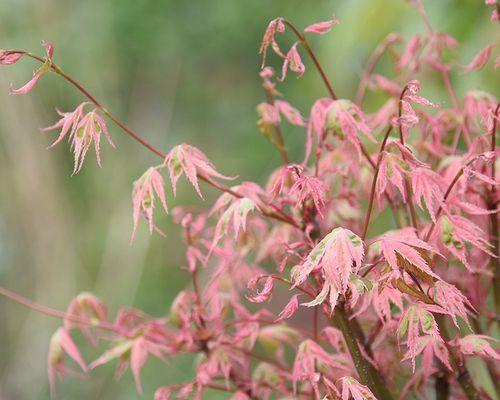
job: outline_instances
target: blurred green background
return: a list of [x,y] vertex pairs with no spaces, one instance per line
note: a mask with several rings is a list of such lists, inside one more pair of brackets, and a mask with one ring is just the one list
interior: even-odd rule
[[[55,61],[126,122],[154,144],[164,150],[184,141],[201,148],[223,173],[263,184],[268,173],[279,165],[279,157],[256,127],[255,107],[264,97],[260,86],[258,46],[268,20],[281,15],[302,26],[336,15],[343,23],[326,36],[311,40],[340,97],[353,97],[362,68],[375,46],[390,32],[399,32],[406,38],[425,29],[413,8],[405,0],[214,0],[208,1],[152,0],[0,0],[0,48],[22,48],[41,54],[40,40],[49,40],[55,45]],[[64,309],[73,296],[83,290],[93,291],[109,304],[111,315],[122,305],[135,306],[157,316],[165,315],[176,292],[189,283],[185,272],[179,268],[184,262],[178,227],[159,212],[157,222],[167,233],[167,239],[149,235],[142,221],[134,245],[129,245],[131,229],[131,184],[145,169],[159,160],[109,124],[117,151],[103,143],[103,169],[97,168],[92,150],[81,173],[71,178],[72,158],[65,143],[49,151],[45,150],[55,136],[38,131],[56,121],[55,107],[70,111],[84,99],[57,76],[47,75],[30,95],[13,97],[7,94],[11,81],[16,88],[30,77],[34,64],[25,59],[15,67],[1,68],[0,79],[0,284],[49,306]],[[60,322],[0,299],[0,400],[47,399],[46,358],[49,338]],[[464,63],[493,38],[495,28],[489,21],[489,10],[481,0],[429,0],[424,2],[434,25],[456,37],[462,43],[461,54]],[[129,372],[118,382],[113,382],[113,365],[94,370],[85,381],[66,377],[58,387],[58,399],[139,399]],[[314,99],[327,94],[306,56],[307,73],[298,81],[291,73],[287,82],[278,89],[306,115]],[[174,359],[168,368],[152,360],[143,372],[145,398],[151,398],[156,386],[188,380],[192,375],[192,358]],[[293,159],[302,160],[304,131],[286,126],[285,139]],[[485,87],[489,74],[472,74],[465,79],[458,74],[452,77],[460,93],[470,88]],[[200,203],[184,180],[176,200],[170,199],[170,205]],[[449,104],[438,78],[433,86],[423,88],[433,101]],[[204,187],[207,208],[217,194],[210,188]],[[85,348],[86,360],[96,355],[94,350]],[[375,107],[375,100],[367,103],[368,109]],[[224,398],[209,393],[206,398]],[[291,43],[291,35],[282,40]]]

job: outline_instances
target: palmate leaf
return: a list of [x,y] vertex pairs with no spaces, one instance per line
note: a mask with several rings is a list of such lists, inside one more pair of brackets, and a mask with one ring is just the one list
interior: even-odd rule
[[193,146],[183,143],[172,148],[166,156],[162,166],[168,168],[173,192],[176,194],[176,189],[177,181],[183,173],[195,189],[199,196],[203,198],[199,187],[198,176],[199,174],[206,178],[214,178],[230,180],[235,178],[223,175],[216,171],[215,167],[203,152]]
[[489,341],[495,341],[495,339],[485,335],[481,335],[471,334],[455,340],[455,343],[463,355],[478,355],[482,357],[489,358],[496,360],[500,360],[500,356],[498,352],[494,350]]
[[336,304],[339,294],[346,292],[350,279],[351,273],[357,273],[362,263],[364,255],[364,247],[361,238],[348,229],[338,227],[334,229],[328,234],[313,248],[304,262],[295,270],[293,278],[294,284],[298,285],[304,282],[312,271],[319,268],[322,272],[325,278],[325,282],[321,291],[315,299],[304,305],[311,306],[315,306],[322,303],[330,294],[329,302],[333,308]]
[[430,283],[435,279],[439,279],[439,276],[433,272],[425,258],[424,259],[425,252],[431,252],[440,255],[439,251],[429,244],[416,237],[415,232],[411,229],[403,229],[392,233],[386,234],[379,238],[381,251],[383,257],[395,272],[395,277],[399,277],[399,273],[400,269],[405,269]]
[[438,236],[440,245],[444,247],[443,251],[449,252],[465,265],[464,266],[471,272],[475,272],[475,269],[470,265],[467,254],[468,252],[466,244],[468,244],[492,257],[495,257],[492,251],[492,244],[489,242],[487,234],[483,229],[468,219],[459,215],[448,214],[441,217],[440,222],[434,236]]
[[376,398],[369,388],[367,386],[363,385],[354,378],[350,376],[346,376],[340,379],[342,395],[342,400],[347,400],[351,399],[358,400],[376,400]]

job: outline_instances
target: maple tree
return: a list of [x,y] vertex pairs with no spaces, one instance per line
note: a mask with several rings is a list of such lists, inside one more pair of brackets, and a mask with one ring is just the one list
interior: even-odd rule
[[[193,380],[158,388],[155,400],[201,398],[206,390],[226,391],[233,400],[280,398],[387,400],[412,395],[416,398],[455,398],[479,399],[496,397],[499,355],[493,338],[500,308],[498,229],[499,183],[496,176],[496,138],[500,105],[492,94],[472,89],[459,99],[451,84],[450,73],[456,69],[465,75],[489,67],[496,46],[488,43],[468,64],[459,63],[455,38],[433,29],[420,0],[414,0],[412,5],[421,15],[427,31],[406,41],[392,33],[376,48],[361,78],[354,99],[339,98],[309,42],[309,37],[329,34],[340,21],[335,18],[310,25],[302,31],[282,17],[270,21],[261,43],[262,65],[261,77],[266,100],[257,106],[258,128],[278,151],[284,164],[271,173],[265,187],[245,181],[229,186],[221,182],[237,179],[221,173],[203,152],[190,144],[179,144],[166,153],[147,143],[54,62],[54,48],[46,41],[44,58],[21,50],[0,50],[0,65],[12,65],[27,57],[41,64],[30,81],[12,94],[26,94],[35,88],[42,75],[52,72],[62,77],[86,98],[73,112],[58,112],[61,118],[43,131],[60,130],[50,148],[68,138],[74,157],[74,174],[81,170],[88,151],[93,143],[99,167],[101,134],[114,147],[106,123],[107,119],[163,160],[133,182],[132,204],[133,214],[132,242],[142,216],[151,232],[163,233],[154,223],[155,201],[168,214],[173,204],[163,176],[168,175],[173,197],[182,174],[202,199],[202,182],[223,192],[210,210],[195,214],[180,206],[171,211],[185,234],[187,268],[193,285],[179,292],[166,319],[125,307],[110,321],[104,301],[89,293],[78,294],[64,312],[46,308],[0,286],[0,294],[31,308],[62,319],[62,326],[51,336],[47,368],[53,397],[57,375],[78,375],[116,360],[119,374],[130,367],[138,392],[142,393],[141,370],[150,356],[163,360],[184,353],[200,354]],[[276,87],[290,72],[302,77],[308,68],[300,53],[305,52],[325,84],[329,97],[320,98],[312,104],[308,117],[282,98]],[[425,68],[437,72],[450,96],[451,108],[420,95],[419,72]],[[281,129],[283,121],[304,129],[304,156],[302,161],[290,161]],[[76,329],[95,346],[105,342],[108,350],[88,364],[71,336]],[[473,357],[483,359],[493,384],[489,392],[475,382],[466,359]],[[380,233],[372,228],[374,208],[393,214],[393,229]],[[363,111],[363,101],[370,91],[381,91],[387,99],[373,114]],[[376,73],[376,63],[391,49],[395,75],[389,78]],[[292,292],[276,314],[269,310],[277,284]],[[310,312],[314,322],[308,329],[294,324],[293,315]],[[280,78],[267,63],[271,50],[282,62]],[[297,40],[284,52],[279,37],[289,33]],[[486,5],[496,5],[491,20],[498,23],[498,2],[487,0]],[[70,358],[82,371],[75,371],[66,365]],[[200,273],[206,277],[203,287],[200,282]],[[444,60],[445,50],[453,56]]]

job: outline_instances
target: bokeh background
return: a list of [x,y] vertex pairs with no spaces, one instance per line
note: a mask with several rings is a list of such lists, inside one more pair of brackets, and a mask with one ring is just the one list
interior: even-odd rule
[[[399,32],[406,38],[425,29],[413,8],[404,0],[219,0],[202,1],[155,0],[0,0],[0,48],[22,48],[41,54],[40,40],[54,42],[56,62],[83,84],[112,111],[162,150],[185,141],[204,150],[221,172],[263,184],[266,175],[280,164],[278,155],[256,128],[255,105],[264,99],[258,75],[260,60],[257,49],[268,20],[281,15],[302,26],[336,15],[343,22],[328,35],[311,41],[341,97],[352,98],[364,64],[377,44],[390,32]],[[157,316],[165,315],[177,291],[189,283],[183,269],[183,254],[178,227],[158,212],[158,223],[167,233],[167,239],[149,235],[143,223],[131,247],[131,182],[158,160],[110,124],[117,151],[103,143],[103,169],[99,169],[91,152],[81,173],[71,178],[72,158],[65,143],[46,151],[54,135],[39,132],[40,127],[51,125],[56,118],[54,107],[71,111],[83,98],[72,88],[55,76],[45,76],[29,96],[8,96],[9,85],[19,86],[31,76],[34,65],[27,60],[0,71],[0,284],[44,304],[61,309],[80,291],[92,291],[108,302],[112,316],[120,305],[137,307]],[[0,299],[0,400],[47,399],[46,356],[50,336],[60,322]],[[489,21],[489,10],[481,0],[426,0],[426,6],[433,24],[461,41],[461,56],[464,64],[493,37],[495,27]],[[119,382],[113,382],[114,365],[94,370],[85,381],[67,378],[58,387],[58,399],[139,399],[128,371]],[[191,378],[193,360],[187,357],[176,359],[166,368],[152,359],[143,372],[145,398],[151,398],[155,387]],[[310,63],[304,56],[308,71],[299,81],[292,76],[279,88],[292,103],[306,114],[314,99],[327,94]],[[488,73],[452,77],[460,92],[495,81]],[[302,159],[304,131],[286,126],[285,140],[293,158]],[[189,185],[182,183],[176,200],[170,199],[170,204],[200,204]],[[438,78],[423,91],[435,101],[447,104],[448,99]],[[207,208],[217,193],[205,186]],[[376,97],[368,101],[368,109],[376,107]],[[390,74],[382,61],[378,71]],[[212,392],[206,398],[225,398]],[[87,348],[86,360],[96,353]]]

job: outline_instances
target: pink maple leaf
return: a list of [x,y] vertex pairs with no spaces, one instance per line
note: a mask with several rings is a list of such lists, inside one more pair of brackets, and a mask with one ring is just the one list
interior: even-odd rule
[[267,102],[262,102],[257,107],[257,113],[260,118],[258,124],[261,129],[262,125],[271,125],[275,126],[279,124],[281,120],[279,111],[276,106]]
[[20,53],[13,52],[2,49],[0,49],[0,65],[11,65],[16,63],[22,58],[24,54]]
[[[74,175],[80,171],[87,153],[93,142],[98,165],[101,167],[100,150],[100,144],[101,134],[104,134],[107,140],[112,147],[115,148],[108,131],[103,117],[99,114],[96,108],[80,118],[78,124],[75,129],[73,125],[69,139],[71,143],[70,147],[74,154],[74,168],[72,174]],[[74,114],[73,117],[78,119],[78,114]],[[76,113],[80,112],[77,108]],[[56,142],[60,140],[57,138]]]
[[93,369],[117,359],[121,360],[117,369],[122,372],[129,363],[135,382],[138,393],[142,393],[142,388],[140,376],[140,371],[145,364],[149,355],[152,355],[165,362],[165,355],[170,354],[174,351],[172,347],[174,335],[158,321],[152,321],[147,323],[139,323],[130,333],[133,338],[121,339],[116,340],[113,346],[90,364],[89,368]]
[[404,202],[406,202],[406,189],[404,183],[406,172],[405,165],[407,164],[401,158],[394,154],[388,152],[384,152],[379,166],[379,174],[376,183],[375,191],[378,205],[381,207],[381,200],[383,195],[386,191],[392,195],[394,194],[394,188],[397,188]]
[[171,398],[172,392],[172,387],[168,386],[164,386],[166,387],[161,387],[156,390],[154,396],[154,400],[168,400]]
[[423,257],[421,251],[428,251],[440,255],[439,251],[429,244],[416,237],[413,230],[408,228],[386,234],[379,238],[381,251],[384,258],[394,271],[396,276],[399,276],[400,266],[398,259],[399,256],[417,268],[438,280],[439,276],[433,272],[427,262]]
[[[255,292],[247,296],[250,301],[256,303],[261,303],[270,299],[271,297],[274,285],[274,280],[272,276],[260,275],[248,281],[247,289],[251,290]],[[257,289],[258,283],[264,278],[266,278],[263,288],[260,290]]]
[[289,301],[285,306],[281,312],[280,311],[278,318],[274,322],[278,322],[289,318],[295,313],[298,308],[298,295],[293,295]]
[[448,214],[441,217],[436,231],[433,236],[435,237],[439,235],[439,243],[448,251],[460,260],[469,271],[475,272],[473,267],[468,263],[467,254],[466,243],[468,243],[492,257],[493,255],[491,250],[492,246],[488,239],[487,234],[478,226],[473,222],[466,218],[459,215]]
[[420,167],[410,171],[409,175],[414,197],[418,206],[423,210],[424,208],[422,202],[423,198],[426,207],[433,221],[436,221],[436,213],[440,207],[446,209],[446,205],[442,202],[444,195],[444,188],[446,188],[446,183],[441,176],[429,168]]
[[488,61],[490,57],[493,46],[489,44],[483,48],[473,59],[470,63],[465,66],[464,69],[463,74],[467,73],[480,70],[485,66]]
[[282,68],[282,77],[277,79],[280,81],[284,81],[286,77],[287,70],[290,69],[291,71],[296,73],[299,77],[303,75],[305,71],[305,67],[303,63],[297,48],[298,43],[295,43],[290,49],[285,57],[284,62]]
[[150,232],[152,232],[154,228],[153,215],[155,205],[154,204],[155,197],[158,197],[162,206],[166,213],[168,213],[168,208],[166,203],[166,199],[164,191],[164,181],[157,167],[151,167],[138,179],[134,183],[132,198],[133,198],[133,221],[134,225],[131,240],[134,238],[137,228],[140,215],[142,214],[148,223]]
[[363,299],[361,306],[352,317],[360,315],[366,311],[371,306],[375,311],[375,312],[384,325],[391,322],[394,309],[394,305],[398,310],[403,310],[403,294],[397,289],[388,284],[382,285],[376,282],[373,287]]
[[415,369],[415,358],[422,353],[422,366],[424,371],[433,371],[433,361],[435,357],[441,361],[451,372],[452,368],[449,361],[449,353],[445,344],[441,338],[431,335],[424,335],[417,338],[414,346],[411,346],[405,354],[402,360],[403,361],[411,359],[413,366],[413,372]]
[[285,29],[284,21],[282,17],[278,17],[270,22],[264,34],[261,44],[259,52],[262,56],[262,68],[265,66],[267,53],[269,46],[282,58],[287,58],[281,51],[275,37],[277,33],[284,33]]
[[426,106],[437,107],[437,105],[422,97],[417,94],[420,90],[420,82],[417,80],[413,80],[408,82],[403,93],[403,95],[400,100],[401,108],[401,113],[399,117],[394,120],[395,125],[400,126],[404,138],[407,139],[411,128],[419,123],[419,117],[412,107],[411,103],[418,103]]
[[59,375],[79,375],[64,365],[64,354],[66,354],[77,363],[84,372],[88,372],[88,368],[77,347],[66,329],[61,327],[51,337],[48,356],[48,374],[51,392],[51,397],[55,398],[55,379],[56,373]]
[[492,126],[492,120],[491,115],[492,115],[497,103],[495,97],[488,93],[478,90],[473,90],[466,93],[464,97],[464,112],[468,122],[478,126],[481,129],[486,128],[489,132]]
[[164,354],[164,348],[160,345],[149,340],[143,337],[138,337],[140,338],[135,339],[130,350],[130,366],[135,382],[138,393],[142,394],[142,387],[140,374],[140,370],[142,369],[146,362],[149,354],[151,354],[163,361],[165,361]]
[[472,331],[472,328],[467,317],[470,314],[474,314],[469,310],[474,310],[474,308],[466,296],[457,288],[453,285],[449,284],[441,280],[439,280],[434,283],[433,292],[434,300],[444,309],[448,312],[457,328],[459,328],[457,316],[461,317],[467,324]]
[[338,380],[341,385],[342,400],[348,400],[352,398],[354,400],[377,400],[375,396],[367,386],[363,385],[354,378],[350,376],[344,376]]
[[[49,71],[52,65],[53,50],[53,46],[48,42],[42,41],[42,45],[46,48],[46,56],[43,65],[34,72],[32,79],[19,89],[11,89],[10,94],[25,94],[32,90],[35,87],[42,75]],[[12,56],[6,60],[12,64],[19,60]]]
[[411,102],[421,104],[426,106],[437,107],[437,105],[428,100],[423,97],[419,96],[418,94],[421,88],[419,80],[412,80],[407,83],[405,92],[402,98],[402,100],[408,103]]
[[332,308],[336,305],[339,295],[346,292],[348,285],[351,273],[355,273],[360,269],[364,254],[364,249],[362,240],[350,230],[343,228],[335,228],[320,241],[311,251],[304,262],[297,267],[293,274],[293,280],[295,285],[299,285],[303,283],[312,272],[316,270],[321,270],[325,278],[325,282],[321,291],[315,299],[305,305],[310,306],[314,306],[322,303],[329,294],[329,301]]
[[229,180],[234,178],[223,175],[216,171],[215,168],[205,154],[195,147],[185,144],[181,144],[172,148],[166,156],[162,166],[167,166],[174,195],[176,195],[176,186],[179,178],[184,173],[189,181],[193,186],[200,197],[203,198],[198,183],[198,175],[202,176],[206,179],[216,178]]
[[360,141],[358,134],[360,132],[372,141],[377,142],[371,134],[371,130],[366,123],[366,117],[360,108],[350,100],[340,99],[332,102],[328,108],[327,113],[326,127],[330,129],[342,139],[346,140],[354,146],[360,158],[362,155]]
[[237,239],[240,231],[246,231],[248,214],[256,209],[260,209],[261,202],[257,195],[263,195],[263,192],[258,185],[254,184],[255,192],[249,197],[236,198],[228,193],[223,193],[216,202],[210,213],[210,216],[223,209],[217,222],[213,236],[213,239],[210,252],[212,251],[223,236],[227,236],[231,228],[235,239]]
[[447,314],[446,310],[438,306],[426,304],[419,302],[415,302],[408,307],[402,314],[400,318],[397,331],[398,335],[398,339],[407,336],[406,344],[408,348],[408,354],[412,361],[413,370],[415,370],[415,357],[423,351],[421,339],[421,335],[431,337],[435,340],[441,342],[443,341],[440,335],[438,327],[434,317],[433,313]]
[[72,138],[79,126],[81,120],[83,116],[85,106],[90,103],[84,102],[79,105],[74,111],[70,112],[62,112],[57,109],[57,112],[62,118],[51,126],[42,129],[42,131],[49,131],[58,129],[62,129],[61,130],[57,139],[48,147],[50,148],[56,145],[62,141],[65,136],[69,133],[70,135],[70,139]]
[[415,35],[409,40],[405,49],[397,65],[398,70],[400,70],[409,64],[412,60],[416,59],[420,50],[422,45],[421,40],[419,35]]
[[319,394],[318,383],[321,375],[318,371],[322,370],[322,368],[336,368],[342,370],[346,370],[346,367],[340,364],[318,344],[312,340],[304,340],[298,347],[293,366],[292,373],[293,390],[295,394],[297,390],[297,383],[300,381],[306,381],[311,384],[316,394],[316,398],[319,398]]
[[321,98],[316,101],[313,105],[310,111],[310,116],[308,126],[308,131],[315,132],[319,142],[323,135],[324,130],[328,112],[329,108],[333,102],[333,100],[329,98]]
[[276,108],[292,125],[301,126],[305,126],[304,120],[300,112],[295,108],[291,106],[288,102],[281,100],[276,100],[274,104]]
[[80,171],[87,153],[93,142],[94,146],[98,165],[101,167],[100,150],[100,144],[101,134],[104,134],[107,140],[113,148],[115,148],[108,131],[103,117],[99,114],[97,108],[84,115],[84,110],[85,106],[91,103],[84,102],[77,107],[73,112],[63,112],[57,111],[62,118],[51,126],[41,129],[45,131],[61,129],[58,138],[48,147],[50,148],[61,142],[65,136],[69,133],[70,148],[74,154],[74,164],[73,175]]
[[328,188],[323,181],[318,178],[304,175],[300,175],[296,180],[289,192],[291,194],[296,194],[297,198],[296,207],[304,204],[306,200],[311,199],[317,212],[321,217],[323,216],[322,211],[325,206],[325,199]]
[[303,164],[306,164],[309,158],[312,149],[313,141],[313,133],[315,133],[319,144],[323,141],[325,122],[326,124],[327,113],[329,106],[332,104],[333,100],[329,98],[321,98],[316,101],[311,108],[310,115],[307,126],[306,149]]
[[271,177],[268,184],[270,197],[271,202],[275,200],[278,196],[284,192],[288,193],[298,177],[300,177],[303,171],[302,166],[295,164],[290,164],[282,167],[277,170]]
[[77,328],[82,331],[83,335],[94,344],[97,344],[94,338],[90,333],[90,327],[93,325],[97,326],[101,322],[107,320],[107,307],[101,300],[91,293],[83,292],[72,299],[65,313],[70,316],[75,316],[88,321],[90,324],[82,324],[74,322],[68,319],[64,319],[64,327],[67,332],[70,332],[72,328]]
[[382,90],[393,96],[398,96],[401,92],[401,87],[396,83],[381,75],[377,74],[374,74],[370,77],[369,86],[372,89],[377,89]]
[[306,33],[310,33],[319,35],[323,35],[329,32],[333,26],[339,24],[340,22],[338,19],[334,18],[330,19],[332,20],[318,22],[308,26],[304,29],[305,34]]
[[476,355],[487,358],[491,358],[498,361],[500,360],[500,355],[493,348],[488,341],[496,341],[495,339],[484,335],[471,334],[460,338],[456,338],[453,343],[459,348],[460,352],[464,355]]

